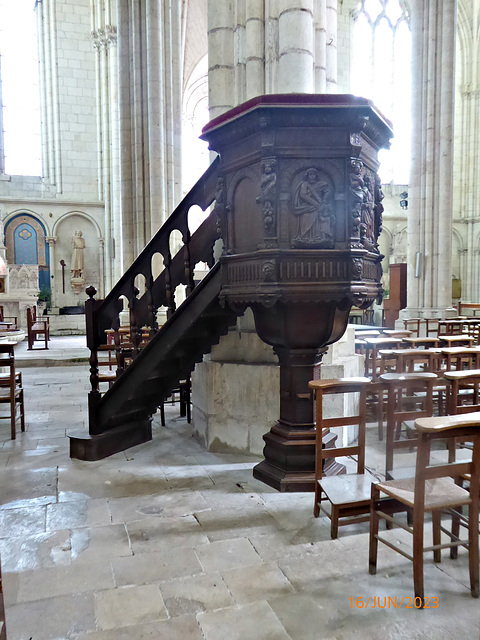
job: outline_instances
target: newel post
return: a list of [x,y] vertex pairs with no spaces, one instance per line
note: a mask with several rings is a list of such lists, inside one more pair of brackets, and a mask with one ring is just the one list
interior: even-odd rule
[[87,346],[90,350],[90,356],[89,360],[90,370],[90,379],[91,389],[88,395],[89,432],[92,436],[98,432],[96,425],[96,409],[101,397],[99,387],[98,348],[100,344],[100,338],[97,312],[103,301],[97,301],[94,297],[98,291],[92,285],[86,289],[86,293],[89,297],[86,302],[85,306]]

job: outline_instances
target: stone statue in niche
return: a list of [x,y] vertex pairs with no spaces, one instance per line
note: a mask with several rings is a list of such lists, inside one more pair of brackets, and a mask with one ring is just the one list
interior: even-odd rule
[[295,235],[291,243],[294,248],[334,248],[334,226],[335,218],[332,205],[332,191],[328,183],[320,178],[318,170],[312,168],[307,170],[305,178],[296,189],[294,197],[294,214],[297,219],[297,226]]
[[73,248],[71,264],[71,270],[72,278],[83,278],[84,268],[84,258],[85,240],[83,237],[82,231],[75,231],[74,237],[73,235],[72,240],[72,246]]

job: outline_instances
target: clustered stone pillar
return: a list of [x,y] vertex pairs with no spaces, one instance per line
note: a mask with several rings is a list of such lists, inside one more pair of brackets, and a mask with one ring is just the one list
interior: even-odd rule
[[120,207],[120,215],[113,218],[121,221],[121,227],[116,230],[116,266],[119,277],[131,263],[172,212],[181,198],[181,26],[182,3],[165,0],[126,0],[117,4],[118,48],[119,67],[122,71],[119,89],[119,107],[120,153],[118,159],[118,181],[114,185],[113,201]]
[[411,180],[409,190],[408,241],[408,288],[407,309],[402,315],[406,317],[435,317],[444,313],[446,308],[451,307],[452,291],[451,250],[452,242],[454,86],[455,58],[456,2],[443,2],[439,0],[420,0],[412,4],[413,80],[413,136]]
[[337,0],[245,0],[234,3],[209,0],[208,15],[209,61],[209,105],[211,118],[215,118],[231,108],[258,95],[277,93],[332,93],[336,91],[337,71],[336,39],[337,35]]
[[[99,184],[99,199],[104,201],[105,211],[105,236],[109,238],[117,236],[119,229],[114,223],[115,216],[118,215],[118,206],[116,214],[113,198],[113,187],[112,183],[118,169],[118,139],[117,60],[117,29],[113,22],[111,3],[107,0],[93,0],[91,7],[91,35],[96,54],[97,111],[98,115],[97,126],[99,144],[98,148]],[[115,270],[115,257],[112,243],[108,243],[106,248],[104,269],[105,275],[105,288],[110,290],[119,274]]]

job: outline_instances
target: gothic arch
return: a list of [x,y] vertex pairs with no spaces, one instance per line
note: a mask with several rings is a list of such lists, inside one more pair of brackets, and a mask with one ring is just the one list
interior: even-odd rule
[[45,224],[34,212],[23,209],[11,213],[7,218],[5,224],[5,241],[8,264],[38,265],[39,273],[39,289],[46,288],[50,289],[50,256],[47,243],[47,230]]
[[55,236],[57,235],[59,225],[63,222],[69,217],[74,215],[82,217],[89,221],[95,228],[97,232],[99,239],[103,237],[102,231],[97,221],[93,217],[86,213],[82,211],[78,210],[72,210],[60,216],[53,226],[52,235]]

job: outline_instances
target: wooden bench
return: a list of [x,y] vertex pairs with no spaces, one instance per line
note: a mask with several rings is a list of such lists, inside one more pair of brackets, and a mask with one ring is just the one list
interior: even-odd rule
[[37,315],[36,306],[27,308],[27,327],[28,349],[32,351],[35,341],[44,341],[45,346],[42,349],[48,349],[49,331],[49,317],[37,319]]

